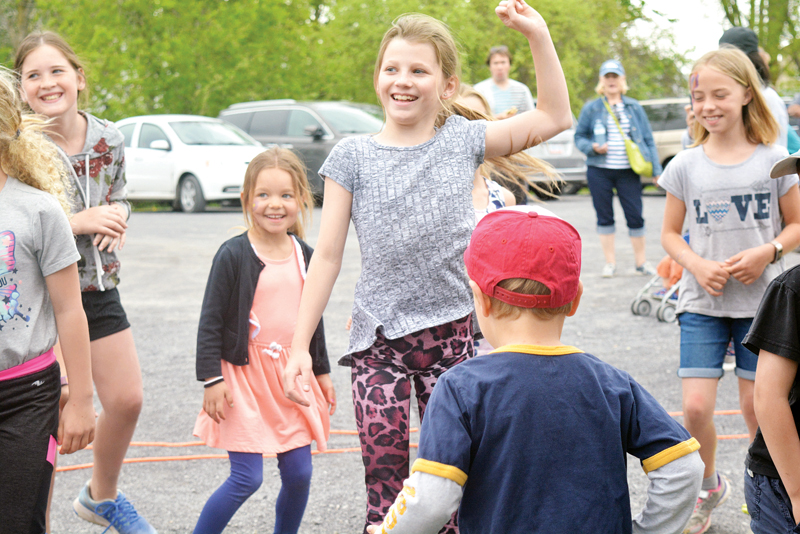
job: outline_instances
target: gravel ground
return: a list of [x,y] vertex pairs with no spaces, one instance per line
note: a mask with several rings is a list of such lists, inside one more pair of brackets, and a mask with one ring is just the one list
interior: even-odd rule
[[[211,260],[220,243],[237,232],[242,220],[238,210],[222,209],[201,214],[161,213],[135,213],[130,222],[128,241],[121,258],[123,264],[121,294],[133,328],[143,373],[145,400],[134,442],[193,443],[191,431],[202,400],[202,387],[194,379],[194,349],[200,306]],[[594,354],[631,373],[670,411],[681,410],[681,390],[677,372],[679,327],[631,314],[630,302],[648,279],[634,274],[632,252],[627,240],[621,210],[617,203],[618,237],[618,275],[610,280],[599,277],[603,257],[594,232],[594,214],[589,196],[577,195],[550,202],[547,207],[574,224],[584,237],[582,279],[586,288],[579,313],[566,321],[562,340]],[[165,461],[135,463],[124,466],[119,486],[160,533],[190,533],[207,498],[228,475],[227,459],[180,460],[186,456],[224,453],[202,446],[172,448],[136,445],[129,448],[129,459],[174,457]],[[315,455],[311,494],[301,533],[360,533],[365,507],[362,464],[358,452]],[[746,439],[729,439],[718,442],[718,469],[733,481],[732,497],[715,514],[710,533],[749,533],[748,517],[739,510],[744,502],[742,484],[743,462],[747,445]],[[333,364],[346,347],[347,332],[343,329],[352,304],[353,288],[360,269],[357,239],[351,228],[342,271],[325,314],[327,340]],[[236,513],[226,533],[268,533],[274,522],[274,506],[280,483],[276,460],[266,459],[263,487]],[[70,504],[91,474],[87,468],[58,473],[52,512],[52,533],[101,533],[103,529],[77,519]],[[332,420],[332,429],[355,430],[355,422],[349,393],[349,370],[334,365],[332,375],[340,405]],[[648,257],[654,264],[665,254],[658,241],[665,198],[646,195],[644,202],[648,231]],[[643,505],[647,481],[636,458],[630,457],[629,467],[632,507],[636,511]],[[738,410],[736,382],[731,371],[721,380],[717,409]],[[722,415],[715,418],[719,435],[745,434],[747,430],[740,415]],[[61,468],[91,463],[91,452],[83,451],[59,459]],[[328,446],[333,449],[358,447],[357,435],[333,435]],[[789,254],[790,264],[800,263],[799,255]],[[310,232],[309,243],[315,244],[317,227]]]

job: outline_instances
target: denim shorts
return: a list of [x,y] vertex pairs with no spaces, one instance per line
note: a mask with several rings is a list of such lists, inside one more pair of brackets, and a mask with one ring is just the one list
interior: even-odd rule
[[800,534],[800,525],[795,524],[791,506],[791,502],[781,480],[754,473],[747,469],[744,476],[745,499],[751,519],[750,526],[753,534]]
[[682,378],[720,378],[724,375],[723,364],[729,342],[733,340],[736,362],[735,375],[743,379],[754,380],[757,363],[757,356],[742,345],[742,340],[749,331],[753,318],[738,318],[716,317],[688,312],[679,314],[679,321],[681,334],[680,343],[680,368],[677,375]]

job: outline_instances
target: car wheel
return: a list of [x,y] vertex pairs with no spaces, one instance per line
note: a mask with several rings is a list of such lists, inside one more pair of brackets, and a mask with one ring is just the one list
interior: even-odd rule
[[179,183],[178,190],[177,200],[181,211],[186,212],[200,212],[204,211],[206,204],[200,184],[195,176],[190,174],[183,177]]
[[573,195],[577,193],[581,188],[583,184],[576,182],[564,182],[560,190],[560,195]]
[[533,193],[538,199],[543,201],[558,200],[560,194],[556,185],[545,182],[536,182],[537,187],[529,186],[529,191]]

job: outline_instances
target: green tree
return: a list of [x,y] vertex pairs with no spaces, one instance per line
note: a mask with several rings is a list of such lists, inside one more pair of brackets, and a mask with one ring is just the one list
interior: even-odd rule
[[13,52],[22,40],[34,27],[36,16],[36,6],[35,0],[7,0],[0,3],[0,57],[10,57]]
[[772,79],[776,81],[787,67],[796,74],[800,69],[800,43],[797,23],[800,12],[800,0],[750,0],[746,2],[740,2],[736,0],[719,0],[725,13],[726,18],[731,25],[749,27],[755,31],[759,38],[759,43],[771,56],[770,68]]
[[[505,27],[494,14],[495,0],[462,0],[448,3],[405,0],[388,0],[366,3],[359,0],[337,0],[328,5],[328,18],[315,26],[316,37],[324,43],[316,62],[325,62],[325,56],[346,57],[350,60],[337,71],[329,71],[324,90],[318,97],[335,98],[354,98],[365,101],[375,101],[371,80],[380,39],[395,17],[409,11],[423,12],[440,19],[448,24],[463,48],[463,81],[475,83],[490,76],[485,58],[492,45],[505,44],[513,51],[512,77],[528,85],[535,93],[535,76],[527,42],[523,36]],[[577,113],[584,101],[593,97],[600,63],[611,56],[629,62],[628,72],[635,90],[632,95],[643,98],[681,94],[686,83],[680,69],[687,61],[675,53],[664,54],[639,41],[627,39],[627,28],[631,22],[642,16],[640,7],[616,0],[543,0],[535,5],[547,22],[562,63],[570,90],[573,107]],[[580,13],[591,13],[591,17],[582,16],[580,25],[575,22]]]
[[[25,6],[28,19],[20,35],[34,27],[54,30],[64,36],[85,62],[89,86],[87,108],[111,120],[144,113],[189,113],[213,115],[234,102],[274,98],[331,99],[377,102],[371,83],[380,38],[396,16],[408,12],[423,12],[447,22],[463,49],[463,81],[474,83],[488,77],[485,56],[490,46],[505,43],[515,52],[512,76],[535,89],[535,76],[526,39],[503,26],[494,13],[496,0],[257,0],[209,0],[201,2],[180,2],[176,0],[111,0],[99,3],[94,0],[17,0],[5,8]],[[535,5],[548,23],[565,71],[575,111],[593,94],[599,65],[610,56],[625,60],[634,97],[674,94],[683,82],[680,72],[683,59],[627,37],[631,23],[642,16],[641,5],[625,0],[542,0]],[[2,44],[10,59],[14,44],[9,40]]]

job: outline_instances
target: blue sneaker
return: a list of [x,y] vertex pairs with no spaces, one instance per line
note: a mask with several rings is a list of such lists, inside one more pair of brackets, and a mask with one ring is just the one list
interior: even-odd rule
[[91,498],[89,490],[89,483],[87,483],[73,503],[73,509],[79,517],[89,522],[107,527],[102,533],[121,534],[157,534],[157,532],[143,517],[139,516],[135,509],[122,492],[118,491],[116,500],[109,500],[95,501]]

